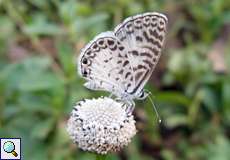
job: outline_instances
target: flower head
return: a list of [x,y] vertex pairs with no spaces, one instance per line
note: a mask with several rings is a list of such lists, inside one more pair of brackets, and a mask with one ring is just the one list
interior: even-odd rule
[[125,146],[129,143],[131,139],[136,133],[135,121],[132,115],[126,113],[124,106],[126,105],[120,102],[117,102],[112,99],[104,97],[106,98],[101,98],[81,101],[74,107],[67,125],[67,130],[71,137],[74,142],[78,144],[79,148],[89,151],[96,152],[100,154],[105,154],[108,152],[120,150],[124,146]]

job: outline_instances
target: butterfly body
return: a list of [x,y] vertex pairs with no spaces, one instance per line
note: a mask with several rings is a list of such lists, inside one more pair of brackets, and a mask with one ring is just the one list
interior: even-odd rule
[[160,57],[161,51],[165,37],[167,18],[162,14],[154,12],[146,13],[127,18],[112,31],[104,32],[97,36],[82,49],[78,62],[78,70],[80,75],[88,81],[84,85],[88,88],[94,90],[102,90],[110,92],[117,97],[117,98],[134,104],[133,99],[142,99],[146,98],[148,94],[144,92],[143,88],[149,79]]

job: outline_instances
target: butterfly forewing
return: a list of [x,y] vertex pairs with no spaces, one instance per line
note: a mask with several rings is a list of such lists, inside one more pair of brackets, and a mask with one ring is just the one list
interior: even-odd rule
[[156,13],[155,11],[151,13],[147,13],[134,16],[130,17],[125,20],[115,28],[115,35],[121,42],[121,43],[127,47],[129,60],[131,64],[133,70],[134,80],[135,84],[132,86],[128,92],[131,94],[139,93],[143,88],[146,83],[149,79],[160,57],[163,44],[165,38],[167,19],[163,14]]

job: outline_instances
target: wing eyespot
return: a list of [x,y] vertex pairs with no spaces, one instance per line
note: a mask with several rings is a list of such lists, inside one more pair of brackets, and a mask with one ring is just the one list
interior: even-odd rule
[[90,53],[92,52],[88,51],[87,50],[86,55],[90,56],[92,54]]
[[87,63],[88,65],[88,61],[87,58],[83,58],[82,61],[82,63],[86,65]]
[[98,47],[99,46],[95,43],[92,47],[93,49],[97,49]]
[[114,45],[114,41],[109,39],[110,40],[107,40],[108,45],[110,46]]
[[82,73],[84,77],[86,77],[88,73],[85,69],[83,72],[84,73]]
[[82,70],[82,73],[83,77],[88,77],[90,73],[90,69],[86,68]]
[[125,49],[123,46],[119,46],[119,50],[122,51]]
[[104,43],[103,39],[102,41],[101,39],[98,43],[99,45],[103,45]]

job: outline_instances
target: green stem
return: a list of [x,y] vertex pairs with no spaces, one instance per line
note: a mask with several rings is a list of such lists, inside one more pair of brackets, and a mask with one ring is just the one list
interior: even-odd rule
[[96,156],[96,160],[106,160],[107,155],[101,155],[97,154]]

